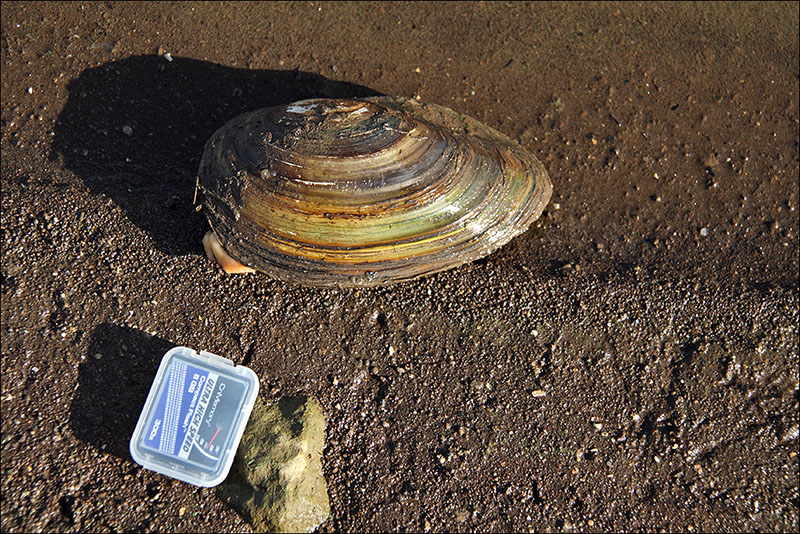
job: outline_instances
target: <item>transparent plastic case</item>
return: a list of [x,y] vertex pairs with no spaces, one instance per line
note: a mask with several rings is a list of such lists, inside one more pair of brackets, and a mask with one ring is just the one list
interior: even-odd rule
[[222,482],[228,474],[259,389],[258,378],[252,370],[242,366],[235,366],[231,360],[203,351],[198,353],[188,347],[175,347],[164,355],[130,442],[130,451],[134,460],[145,468],[198,486],[213,487]]

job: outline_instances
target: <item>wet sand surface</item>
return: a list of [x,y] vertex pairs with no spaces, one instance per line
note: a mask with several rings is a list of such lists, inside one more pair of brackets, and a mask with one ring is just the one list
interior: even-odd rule
[[[318,396],[329,418],[323,462],[333,511],[321,531],[530,531],[594,530],[797,531],[798,519],[798,11],[797,3],[699,4],[312,3],[295,4],[48,3],[2,2],[2,531],[249,531],[249,526],[213,493],[143,470],[131,460],[127,445],[162,354],[176,344],[221,354],[257,372],[265,400],[302,393]],[[554,195],[542,218],[527,232],[487,258],[428,278],[380,289],[326,290],[293,287],[262,275],[226,276],[203,255],[201,240],[208,223],[192,206],[196,170],[207,137],[238,113],[310,97],[342,97],[374,94],[411,96],[468,114],[515,139],[543,162],[553,180]]]

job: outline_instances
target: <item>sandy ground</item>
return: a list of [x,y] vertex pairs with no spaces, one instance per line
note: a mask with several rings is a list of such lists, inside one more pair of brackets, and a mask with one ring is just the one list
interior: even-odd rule
[[[798,4],[528,4],[520,3],[230,4],[2,2],[2,531],[249,531],[249,527],[213,493],[142,470],[130,458],[126,447],[161,355],[177,344],[222,354],[257,371],[265,400],[299,393],[317,395],[329,416],[324,461],[333,513],[320,530],[464,531],[607,530],[797,531],[798,525]],[[290,286],[262,276],[226,276],[203,256],[200,241],[208,225],[192,205],[194,177],[206,138],[239,112],[314,96],[353,96],[379,93],[418,97],[466,113],[513,137],[542,160],[554,183],[554,197],[539,223],[490,257],[419,281],[376,290],[316,290]]]

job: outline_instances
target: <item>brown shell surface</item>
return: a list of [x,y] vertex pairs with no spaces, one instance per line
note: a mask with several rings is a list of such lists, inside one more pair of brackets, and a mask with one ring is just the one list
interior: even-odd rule
[[371,97],[348,100],[313,99],[242,114],[224,125],[208,140],[198,173],[198,184],[210,225],[228,254],[243,264],[287,282],[313,286],[351,287],[385,285],[441,271],[484,257],[527,229],[541,214],[551,195],[552,187],[542,163],[507,137],[475,120],[444,107],[396,97]]

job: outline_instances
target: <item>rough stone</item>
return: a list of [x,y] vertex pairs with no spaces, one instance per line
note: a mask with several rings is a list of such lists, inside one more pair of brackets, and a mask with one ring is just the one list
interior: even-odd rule
[[221,498],[240,513],[256,532],[311,532],[328,518],[330,507],[321,459],[325,427],[325,418],[320,404],[314,397],[286,397],[271,405],[257,401],[239,447],[230,475],[217,491]]

